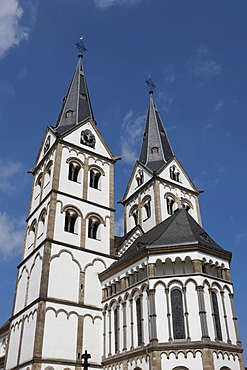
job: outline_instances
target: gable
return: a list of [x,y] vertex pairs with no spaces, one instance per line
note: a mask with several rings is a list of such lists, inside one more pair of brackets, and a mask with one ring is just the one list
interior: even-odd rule
[[56,136],[54,132],[50,126],[48,126],[46,130],[40,147],[35,163],[34,167],[36,167],[44,157],[47,153],[51,147],[52,147],[56,140]]
[[198,192],[198,191],[194,185],[184,169],[176,157],[174,156],[162,169],[158,174],[159,177],[170,182],[175,183],[173,184],[177,186],[179,185],[189,190],[193,191]]
[[105,142],[96,126],[89,120],[85,122],[74,127],[63,135],[62,137],[67,143],[73,144],[82,148],[89,151],[94,152],[104,157],[112,159],[113,155]]
[[145,168],[138,160],[136,163],[129,182],[127,186],[123,200],[127,199],[131,196],[138,190],[140,189],[142,185],[146,184],[152,177],[152,173]]

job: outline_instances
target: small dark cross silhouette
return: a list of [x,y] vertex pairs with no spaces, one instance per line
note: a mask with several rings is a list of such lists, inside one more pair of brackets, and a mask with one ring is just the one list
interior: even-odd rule
[[154,89],[156,87],[152,80],[151,81],[151,77],[150,77],[145,81],[148,86],[150,89]]
[[85,369],[83,370],[88,370],[89,365],[88,363],[88,359],[91,358],[91,355],[87,353],[87,350],[85,350],[85,352],[82,356],[82,360],[84,360],[84,364],[83,362],[82,367]]
[[87,50],[82,40],[83,38],[84,37],[80,37],[80,41],[76,43],[75,44],[80,53],[82,54],[87,51]]

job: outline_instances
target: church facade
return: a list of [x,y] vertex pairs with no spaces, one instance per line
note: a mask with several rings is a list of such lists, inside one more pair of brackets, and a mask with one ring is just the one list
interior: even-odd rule
[[239,335],[234,305],[232,284],[230,274],[231,253],[217,244],[202,227],[198,197],[201,192],[194,185],[173,152],[151,91],[140,156],[135,165],[125,193],[121,202],[124,208],[124,237],[114,237],[114,165],[120,158],[113,155],[99,131],[94,118],[80,53],[77,66],[55,126],[47,127],[34,167],[29,171],[34,176],[22,258],[18,271],[12,316],[8,322],[0,328],[0,368],[8,370],[78,370],[83,368],[82,354],[86,351],[90,354],[89,369],[124,370],[244,370],[243,350]]

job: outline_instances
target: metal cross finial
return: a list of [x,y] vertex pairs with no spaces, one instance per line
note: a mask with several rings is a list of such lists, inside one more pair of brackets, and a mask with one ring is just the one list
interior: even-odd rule
[[82,367],[85,369],[83,370],[88,370],[89,365],[88,363],[88,359],[91,358],[91,355],[87,353],[87,350],[85,350],[85,352],[82,356],[82,360],[84,360],[84,364],[83,362]]
[[145,81],[151,91],[153,89],[156,87],[151,78],[151,76],[149,76],[149,78]]
[[82,37],[84,36],[80,37],[80,41],[76,43],[75,44],[80,53],[82,54],[87,51],[87,49],[84,44],[82,40],[84,38]]

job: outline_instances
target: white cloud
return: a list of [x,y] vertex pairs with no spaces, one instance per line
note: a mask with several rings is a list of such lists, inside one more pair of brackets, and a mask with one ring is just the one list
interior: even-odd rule
[[22,172],[22,167],[21,163],[17,162],[9,161],[4,161],[0,159],[0,191],[8,193],[12,193],[18,189],[19,180],[18,182],[16,178],[15,177],[15,181],[13,180],[14,176],[20,175]]
[[115,227],[114,234],[118,236],[123,236],[124,234],[124,217],[120,217],[122,218],[119,218],[115,220],[115,225],[114,223]]
[[172,83],[174,82],[176,77],[175,72],[175,65],[171,64],[169,64],[165,69],[165,79],[166,83]]
[[23,15],[23,10],[20,5],[18,0],[1,0],[0,3],[0,59],[4,57],[9,49],[14,46],[18,46],[22,40],[27,40],[29,35],[29,28],[20,25],[20,21]]
[[215,108],[215,110],[220,110],[224,105],[225,104],[224,99],[220,99],[217,103],[216,101]]
[[138,156],[139,144],[141,142],[141,138],[143,131],[144,123],[146,115],[137,116],[139,115],[134,116],[133,112],[131,110],[123,119],[121,139],[121,157],[124,163],[134,163]]
[[118,5],[123,6],[121,5],[128,6],[133,6],[141,2],[143,0],[94,0],[95,3],[97,7],[104,9],[114,5]]
[[0,83],[0,95],[5,95],[5,96],[7,95],[11,97],[13,97],[15,95],[15,91],[13,85],[11,83],[7,82],[2,82],[4,83]]
[[208,49],[204,47],[200,47],[197,51],[195,57],[191,60],[192,68],[193,72],[197,77],[202,79],[204,83],[213,77],[221,73],[222,69],[222,68],[216,61],[211,58],[210,58]]
[[242,232],[236,235],[236,242],[239,243],[246,243],[247,239],[247,232]]
[[9,260],[13,255],[20,254],[23,246],[25,223],[25,219],[16,219],[12,218],[5,212],[0,212],[0,260]]

